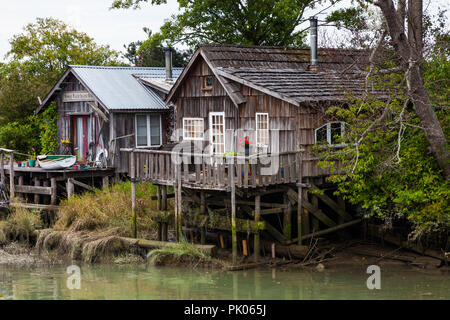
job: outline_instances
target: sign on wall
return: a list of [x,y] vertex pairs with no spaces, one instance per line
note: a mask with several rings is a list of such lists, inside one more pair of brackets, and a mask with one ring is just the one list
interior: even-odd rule
[[88,101],[92,101],[96,100],[94,98],[89,92],[85,91],[70,91],[68,92],[64,92],[63,97],[63,102],[71,102]]

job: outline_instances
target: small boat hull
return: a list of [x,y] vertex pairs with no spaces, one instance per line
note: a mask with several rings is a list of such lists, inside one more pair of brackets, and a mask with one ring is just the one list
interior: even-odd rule
[[51,170],[65,169],[70,167],[74,165],[76,162],[76,156],[71,156],[63,155],[59,156],[57,155],[54,155],[50,156],[37,156],[39,165],[42,169]]

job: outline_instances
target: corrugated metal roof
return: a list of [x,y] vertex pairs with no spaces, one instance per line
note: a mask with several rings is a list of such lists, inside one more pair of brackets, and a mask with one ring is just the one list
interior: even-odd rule
[[[159,96],[149,88],[143,85],[134,75],[139,75],[154,78],[165,79],[165,68],[161,67],[116,67],[94,66],[80,66],[72,65],[71,68],[76,75],[94,94],[107,109],[114,110],[137,110],[146,109],[151,110],[168,108]],[[182,68],[173,68],[173,76],[175,80],[182,73]]]

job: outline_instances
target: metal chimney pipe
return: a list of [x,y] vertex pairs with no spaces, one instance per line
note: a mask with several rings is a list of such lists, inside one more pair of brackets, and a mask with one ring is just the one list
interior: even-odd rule
[[165,60],[166,76],[166,80],[172,80],[173,77],[172,72],[172,48],[170,47],[164,47],[163,50],[165,54]]
[[317,18],[314,16],[309,19],[310,21],[310,42],[311,62],[311,66],[317,66],[317,45],[318,47],[317,34],[318,22]]

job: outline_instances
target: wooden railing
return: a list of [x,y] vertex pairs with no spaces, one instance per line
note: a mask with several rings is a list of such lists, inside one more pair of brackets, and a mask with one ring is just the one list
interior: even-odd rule
[[120,149],[129,154],[128,175],[136,181],[146,181],[158,184],[172,185],[178,181],[185,186],[202,189],[209,189],[226,190],[231,187],[233,180],[236,187],[241,188],[254,188],[264,186],[298,182],[302,165],[301,151],[284,152],[273,154],[260,154],[248,156],[237,156],[209,155],[193,153],[138,149]]

